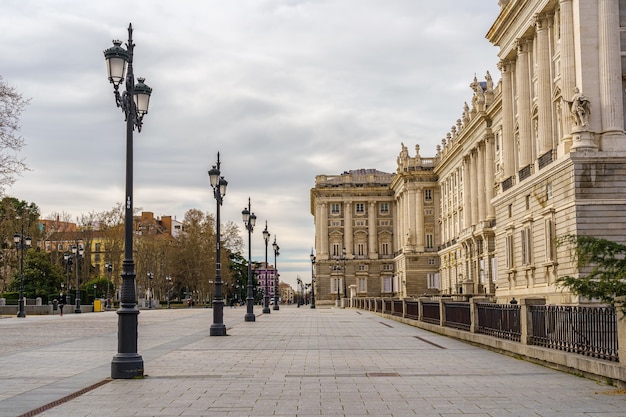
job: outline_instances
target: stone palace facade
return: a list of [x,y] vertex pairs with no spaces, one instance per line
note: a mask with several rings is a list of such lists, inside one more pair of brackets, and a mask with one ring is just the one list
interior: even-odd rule
[[491,294],[500,302],[527,296],[545,297],[548,303],[571,304],[583,302],[554,284],[557,276],[579,274],[569,247],[557,245],[555,239],[568,234],[589,235],[626,243],[626,136],[624,132],[626,61],[626,0],[500,0],[500,13],[485,37],[499,49],[500,80],[495,84],[490,73],[471,81],[472,101],[464,104],[461,115],[429,159],[421,156],[417,145],[412,157],[403,143],[394,174],[371,170],[348,171],[340,175],[319,175],[311,192],[311,207],[316,229],[316,299],[330,302],[343,295],[408,297],[431,293],[452,294]]

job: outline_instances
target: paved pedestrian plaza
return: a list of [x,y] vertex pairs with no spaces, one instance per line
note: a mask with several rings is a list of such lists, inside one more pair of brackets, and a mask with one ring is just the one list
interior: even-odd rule
[[207,308],[142,310],[139,316],[139,353],[144,359],[145,378],[132,380],[110,380],[110,363],[117,350],[117,316],[115,312],[0,319],[0,416],[248,416],[255,417],[278,416],[375,416],[380,417],[433,416],[511,417],[515,416],[610,417],[626,416],[626,393],[616,388],[483,349],[363,311],[320,306],[316,309],[282,305],[279,310],[265,315],[255,308],[256,322],[244,322],[245,308],[224,308],[224,321],[228,329],[228,336],[209,336],[213,310]]

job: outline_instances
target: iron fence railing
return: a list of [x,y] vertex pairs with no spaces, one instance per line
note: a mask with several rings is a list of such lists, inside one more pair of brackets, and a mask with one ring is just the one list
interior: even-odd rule
[[467,302],[446,302],[442,305],[444,306],[445,316],[444,326],[468,331],[470,330],[471,324],[470,304]]
[[611,361],[618,361],[617,316],[614,307],[595,307],[543,305],[544,306],[529,306],[529,312],[531,316],[532,328],[528,343],[535,345],[551,348]]
[[478,325],[476,328],[476,332],[500,338],[519,342],[521,338],[520,305],[505,304],[477,303],[476,307],[478,311]]

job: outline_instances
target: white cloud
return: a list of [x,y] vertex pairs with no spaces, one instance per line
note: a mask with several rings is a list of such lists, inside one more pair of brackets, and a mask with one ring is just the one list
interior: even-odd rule
[[[110,46],[113,37],[126,42],[128,21],[134,22],[135,76],[143,76],[154,91],[142,133],[135,133],[135,206],[162,215],[182,216],[191,207],[213,212],[216,206],[209,190],[207,173],[221,151],[222,173],[230,183],[221,218],[241,224],[240,212],[251,196],[254,211],[277,237],[282,251],[278,262],[282,278],[295,286],[296,275],[310,280],[309,252],[315,241],[308,196],[317,174],[338,174],[349,169],[372,168],[393,173],[401,141],[410,147],[419,142],[423,156],[434,156],[435,148],[461,114],[463,102],[471,99],[470,83],[475,72],[480,79],[488,69],[496,79],[496,50],[483,37],[500,10],[496,1],[334,0],[147,1],[4,0],[0,22],[1,76],[33,101],[22,117],[22,133],[28,143],[23,153],[33,171],[27,172],[9,192],[16,197],[37,203],[45,214],[53,212],[85,213],[110,209],[124,198],[125,129],[122,112],[115,107],[111,85],[107,82],[102,51]],[[263,257],[264,246],[260,232],[253,235],[253,257]]]

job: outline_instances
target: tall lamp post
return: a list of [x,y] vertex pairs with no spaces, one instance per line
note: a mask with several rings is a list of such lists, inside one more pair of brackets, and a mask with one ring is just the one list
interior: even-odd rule
[[154,275],[152,272],[148,272],[147,274],[148,280],[148,308],[151,309],[152,309],[152,281],[154,277]]
[[255,315],[253,311],[254,307],[253,284],[253,279],[251,265],[251,237],[256,221],[256,215],[251,212],[251,202],[249,197],[248,207],[242,211],[242,217],[244,225],[248,232],[248,268],[247,272],[248,276],[246,301],[247,305],[247,311],[245,317],[245,322],[251,322],[255,321]]
[[[120,306],[117,312],[118,316],[118,353],[112,358],[111,371],[112,378],[120,378],[129,379],[139,376],[143,376],[144,370],[143,358],[137,352],[137,341],[138,337],[137,326],[139,312],[136,308],[135,269],[133,258],[133,134],[135,126],[140,133],[143,118],[148,112],[149,101],[152,89],[145,84],[143,78],[137,79],[139,84],[135,85],[133,66],[134,44],[132,38],[132,23],[128,26],[128,39],[125,49],[121,47],[121,41],[117,40],[113,41],[114,46],[104,51],[108,73],[108,79],[113,85],[116,105],[121,108],[125,116],[126,124],[126,195],[124,200],[125,210],[124,255],[122,269],[122,282]],[[120,95],[119,86],[125,79],[125,91]]]
[[[344,247],[342,250],[342,255],[341,259],[343,262],[343,299],[347,298],[347,292],[346,273],[346,263],[347,259],[346,254],[346,250]],[[344,301],[344,308],[346,303]]]
[[272,246],[274,253],[274,282],[275,286],[274,297],[274,303],[273,310],[279,310],[279,289],[280,291],[279,282],[279,276],[277,268],[277,257],[279,254],[279,247],[276,241],[276,234]]
[[64,259],[66,263],[67,286],[66,296],[66,300],[65,305],[69,306],[71,304],[70,285],[70,277],[71,267],[73,263],[72,255],[71,254],[66,252],[64,255]]
[[263,237],[265,244],[265,257],[264,280],[264,301],[263,314],[270,314],[271,312],[269,305],[269,298],[268,275],[268,264],[267,260],[268,256],[268,245],[270,234],[267,228],[267,222],[266,220],[265,228],[262,233],[263,233]]
[[[75,309],[74,313],[82,313],[81,306],[81,302],[79,284],[79,280],[80,260],[84,254],[84,248],[80,247],[77,239],[76,244],[72,249],[73,255],[74,253],[75,265],[76,291],[75,304]],[[88,298],[88,289],[86,289],[86,295]]]
[[172,280],[171,276],[166,276],[166,280],[168,284],[167,289],[167,308],[169,309],[171,308],[170,304],[171,290],[172,284]]
[[314,251],[312,247],[311,255],[310,256],[312,268],[311,283],[311,304],[310,308],[314,309],[316,308],[315,303],[315,281],[314,268],[316,261],[316,256],[314,255]]
[[222,205],[228,183],[221,175],[219,151],[217,157],[217,164],[208,171],[210,182],[216,202],[216,267],[215,290],[215,297],[213,301],[213,322],[210,328],[210,336],[226,336],[226,327],[223,321],[223,314],[224,302],[222,292],[221,263],[220,222],[220,209]]
[[298,290],[297,304],[297,308],[299,308],[302,303],[301,304],[302,298],[302,294],[301,290],[302,286],[302,282],[300,278],[298,276],[297,280]]
[[23,220],[22,218],[21,233],[15,233],[13,237],[16,248],[20,253],[20,283],[19,308],[17,317],[22,318],[26,317],[25,307],[24,292],[24,249],[30,247],[32,242],[31,238],[28,236],[24,236],[24,227]]
[[110,308],[110,286],[111,282],[112,270],[113,267],[111,263],[105,263],[105,269],[107,272],[108,276],[107,284],[106,303],[106,307],[105,305],[107,312]]

